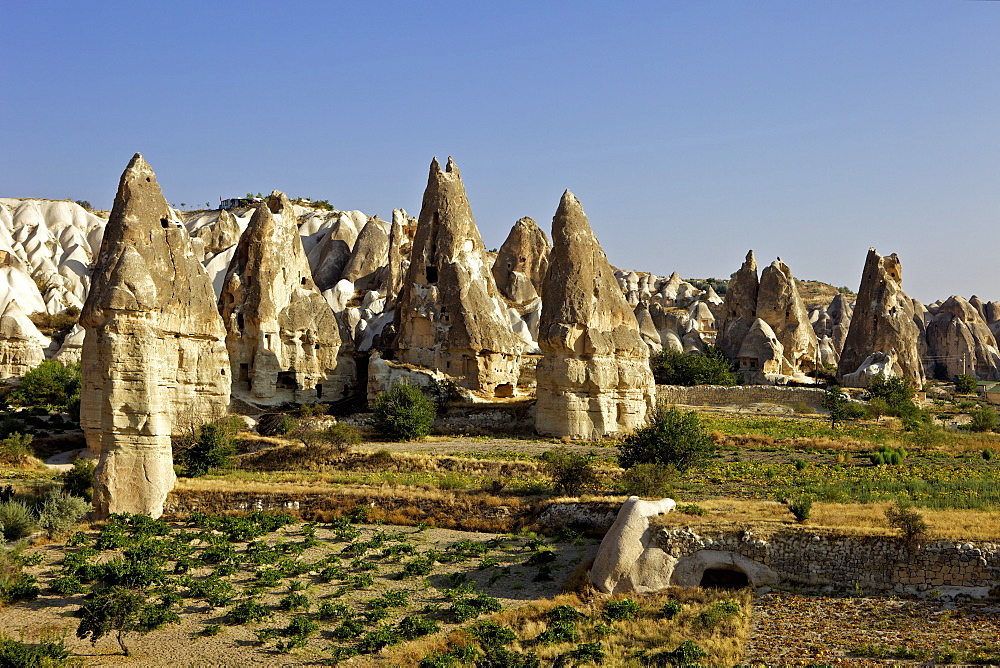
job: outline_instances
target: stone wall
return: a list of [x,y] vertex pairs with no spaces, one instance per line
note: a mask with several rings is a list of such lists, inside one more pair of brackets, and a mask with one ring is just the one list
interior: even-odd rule
[[988,596],[1000,577],[1000,543],[962,543],[938,540],[909,543],[898,537],[847,535],[830,530],[801,528],[788,528],[769,535],[759,535],[750,530],[721,530],[709,527],[675,529],[660,527],[654,542],[675,561],[671,584],[699,585],[706,568],[744,571],[754,585],[769,584],[850,591],[859,588],[868,593],[921,594],[935,589],[946,595]]
[[792,406],[798,403],[805,403],[817,410],[821,409],[821,403],[824,391],[819,389],[800,387],[787,387],[758,385],[736,386],[719,386],[709,385],[689,386],[657,385],[657,398],[670,404],[693,406],[746,405],[756,403],[768,403]]

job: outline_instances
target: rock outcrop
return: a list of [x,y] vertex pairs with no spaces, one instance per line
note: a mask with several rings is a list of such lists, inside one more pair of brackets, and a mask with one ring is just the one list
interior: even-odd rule
[[721,309],[721,313],[716,322],[717,332],[716,344],[721,347],[727,356],[734,360],[738,355],[744,338],[757,318],[756,313],[759,282],[756,263],[753,251],[751,249],[747,254],[744,262],[741,267],[733,276],[728,285]]
[[883,258],[873,247],[868,253],[850,326],[841,355],[838,371],[842,384],[857,382],[852,375],[861,368],[872,353],[878,352],[890,355],[892,359],[891,374],[908,378],[918,387],[923,385],[925,377],[918,345],[920,329],[914,320],[913,302],[902,289],[901,266],[896,253]]
[[191,234],[193,238],[201,239],[204,244],[205,254],[214,255],[236,244],[241,236],[242,230],[236,218],[227,210],[220,210],[215,224],[205,224],[195,229]]
[[492,273],[500,293],[515,306],[526,306],[541,296],[542,286],[548,266],[548,261],[551,245],[547,236],[534,220],[526,217],[517,221],[501,246],[492,267]]
[[817,364],[818,342],[791,271],[787,265],[779,258],[761,272],[757,296],[756,317],[768,324],[783,348],[783,363],[781,373],[790,377],[813,372]]
[[784,374],[786,366],[784,347],[770,326],[763,320],[758,318],[754,322],[749,331],[743,340],[737,356],[740,372],[747,384],[772,384]]
[[45,358],[45,349],[51,341],[41,333],[19,306],[16,300],[11,299],[0,316],[0,378],[4,379],[19,378],[32,369],[38,366]]
[[511,396],[517,383],[522,342],[513,333],[487,260],[486,251],[472,213],[458,169],[450,157],[443,171],[436,158],[432,162],[410,257],[410,263],[395,313],[395,356],[397,361],[445,373],[457,384],[483,397]]
[[224,343],[225,334],[208,276],[192,250],[189,234],[167,204],[150,166],[137,153],[123,173],[92,278],[92,286],[80,318],[86,334],[83,346],[81,422],[90,450],[100,455],[95,481],[94,502],[98,515],[127,512],[160,516],[165,498],[175,482],[170,435],[188,432],[192,427],[224,416],[230,400],[229,362]]
[[224,281],[219,306],[223,318],[234,380],[233,391],[238,395],[257,403],[334,401],[358,391],[355,364],[344,341],[335,315],[314,283],[307,258],[304,253],[292,207],[284,193],[274,191],[256,210],[238,244]]
[[657,545],[655,527],[651,526],[651,520],[676,508],[675,500],[669,498],[655,501],[646,501],[632,495],[622,506],[614,522],[602,541],[590,572],[592,582],[597,589],[608,594],[623,592],[646,593],[666,588],[670,583],[670,575],[677,560],[672,558]]
[[978,309],[970,302],[959,296],[952,296],[939,306],[936,313],[927,323],[926,330],[930,367],[924,366],[928,374],[942,380],[949,380],[960,374],[971,374],[982,380],[1000,380],[1000,352],[993,334],[983,318],[984,309],[981,301]]
[[543,356],[537,367],[536,429],[540,434],[561,437],[598,438],[611,434],[628,432],[643,425],[654,403],[655,387],[649,363],[649,349],[641,337],[637,321],[616,280],[614,274],[577,198],[566,190],[554,217],[552,232],[553,247],[543,291],[543,301],[538,341]]
[[383,224],[376,215],[364,227],[356,240],[352,254],[343,271],[341,278],[354,284],[356,290],[361,291],[375,290],[380,287],[381,279],[388,261],[390,245],[389,237],[383,228]]

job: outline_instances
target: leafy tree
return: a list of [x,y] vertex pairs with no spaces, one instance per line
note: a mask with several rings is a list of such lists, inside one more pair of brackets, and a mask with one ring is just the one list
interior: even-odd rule
[[419,440],[427,436],[430,432],[432,424],[436,416],[436,406],[418,387],[406,384],[399,384],[378,396],[373,403],[373,414],[372,423],[380,433],[390,438],[406,441]]
[[565,448],[562,447],[547,451],[540,455],[546,471],[554,481],[557,492],[570,496],[577,496],[587,487],[595,483],[597,479],[592,462],[592,457],[581,453],[572,453]]
[[361,436],[357,427],[343,422],[338,422],[323,429],[307,429],[297,432],[298,437],[306,447],[321,445],[328,445],[332,447],[340,454],[345,454],[351,451],[352,447],[361,442]]
[[971,431],[978,432],[984,432],[996,430],[998,423],[998,415],[996,410],[990,406],[980,405],[973,410],[970,414],[971,418],[970,427]]
[[841,422],[848,418],[850,401],[845,392],[838,386],[835,385],[828,388],[824,393],[821,404],[830,414],[831,428],[836,428],[837,422]]
[[887,377],[877,376],[872,379],[868,389],[869,398],[882,398],[889,407],[890,415],[901,417],[900,413],[909,413],[912,405],[915,409],[912,401],[915,391],[909,379],[897,376]]
[[28,406],[46,405],[66,407],[74,400],[79,401],[81,382],[80,364],[65,366],[53,360],[45,360],[37,367],[26,373],[19,387],[10,394],[11,403]]
[[86,598],[89,598],[76,614],[81,619],[76,632],[78,638],[85,639],[89,636],[93,645],[105,636],[114,633],[124,655],[129,657],[130,651],[124,641],[124,635],[139,630],[140,616],[145,606],[146,598],[141,592],[123,586],[113,585],[95,591]]
[[647,425],[630,434],[619,447],[618,461],[621,466],[627,469],[638,464],[653,463],[669,466],[683,472],[708,461],[715,449],[713,439],[706,433],[694,411],[685,412],[661,402],[656,406]]
[[235,436],[238,430],[238,422],[235,418],[204,424],[198,428],[189,440],[186,449],[182,443],[179,458],[185,466],[187,476],[196,477],[207,474],[212,468],[223,468],[229,466],[236,451]]
[[708,346],[704,353],[684,353],[665,348],[651,358],[651,364],[656,382],[662,384],[693,386],[706,384],[732,386],[737,384],[738,378],[732,363],[719,346]]
[[970,374],[961,374],[956,377],[954,384],[956,393],[961,394],[971,394],[976,392],[977,385],[977,381],[976,377]]
[[919,512],[902,502],[897,501],[896,505],[888,508],[885,513],[888,526],[898,529],[906,541],[913,541],[925,535],[930,527]]
[[92,210],[92,206],[90,202],[86,200],[75,200],[76,204],[89,211]]
[[94,473],[97,466],[93,459],[78,458],[73,461],[73,468],[64,472],[61,476],[64,493],[81,498],[90,503],[93,499]]

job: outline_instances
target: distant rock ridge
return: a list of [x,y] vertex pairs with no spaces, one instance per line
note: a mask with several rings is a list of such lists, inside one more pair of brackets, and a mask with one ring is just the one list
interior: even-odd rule
[[94,269],[91,289],[81,315],[81,326],[87,330],[82,353],[82,392],[81,421],[89,449],[100,456],[95,479],[94,503],[98,516],[124,512],[141,513],[158,517],[175,480],[171,450],[171,435],[190,432],[190,428],[225,416],[230,400],[229,362],[224,342],[225,333],[208,276],[191,247],[189,234],[167,204],[150,166],[136,153],[122,175],[114,205]]

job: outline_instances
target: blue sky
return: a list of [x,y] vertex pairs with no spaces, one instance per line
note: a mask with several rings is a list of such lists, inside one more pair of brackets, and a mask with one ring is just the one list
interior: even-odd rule
[[1000,300],[1000,43],[1000,3],[969,0],[660,1],[619,4],[588,2],[368,2],[208,3],[64,2],[6,3],[3,12],[0,195],[82,199],[110,207],[121,171],[137,150],[154,166],[169,201],[205,204],[224,196],[277,189],[386,217],[395,206],[417,214],[431,156],[455,156],[487,247],[498,247],[516,219],[531,215],[547,230],[564,188],[578,195],[613,265],[688,277],[729,276],[752,247],[763,265],[780,255],[798,277],[857,287],[868,247],[901,255],[906,291],[925,302],[955,294]]

